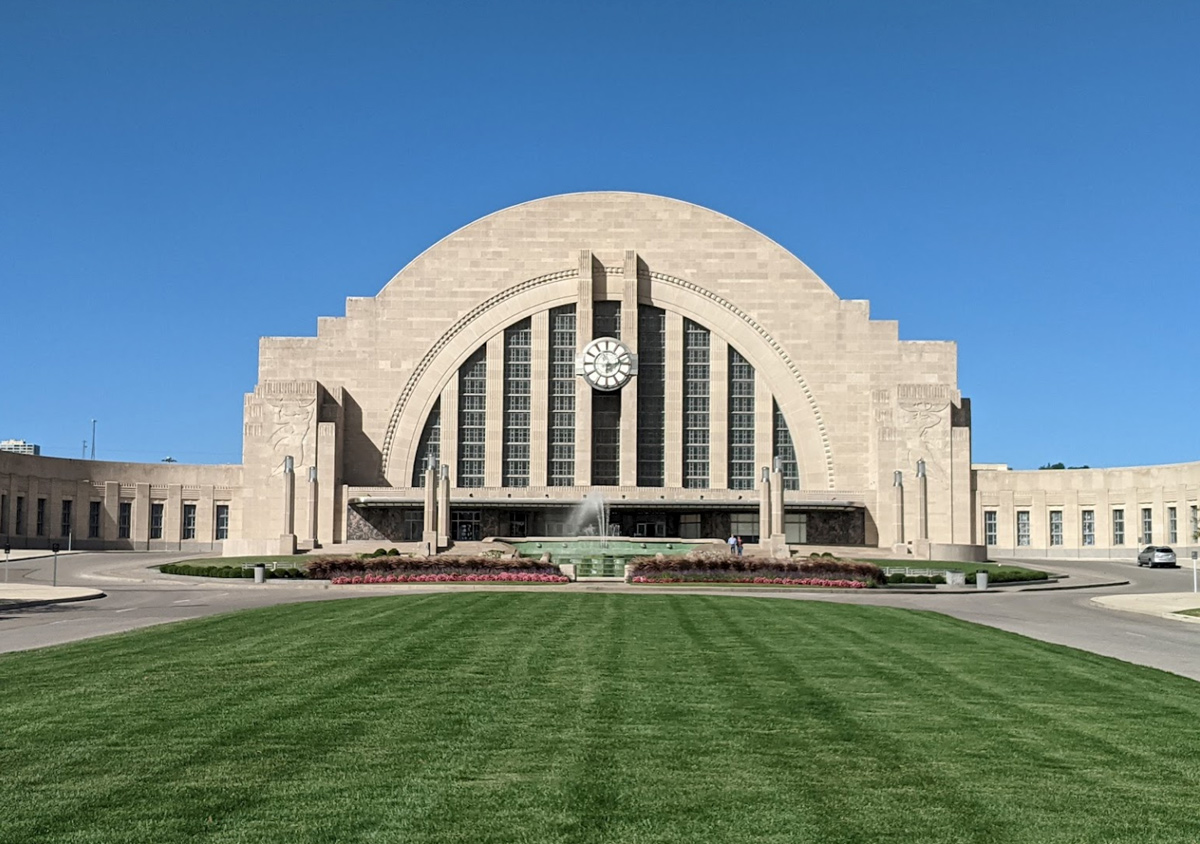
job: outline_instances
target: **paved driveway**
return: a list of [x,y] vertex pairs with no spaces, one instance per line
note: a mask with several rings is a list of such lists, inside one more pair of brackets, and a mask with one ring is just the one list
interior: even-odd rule
[[[1068,574],[1067,584],[1083,585],[1129,579],[1129,586],[1050,591],[995,591],[952,594],[878,591],[839,593],[756,591],[753,595],[794,600],[822,600],[938,611],[962,619],[1168,671],[1200,680],[1200,626],[1099,608],[1090,603],[1091,596],[1116,592],[1159,592],[1190,591],[1193,582],[1190,569],[1139,569],[1132,563],[1058,561],[1026,564]],[[440,591],[435,587],[323,587],[317,584],[274,581],[259,586],[247,581],[222,581],[167,577],[147,568],[181,555],[112,553],[82,554],[59,559],[59,583],[104,589],[108,596],[100,600],[4,612],[0,606],[0,651],[23,650],[235,610],[293,602],[349,597],[357,595]],[[9,576],[15,581],[50,583],[50,560],[35,560],[14,564]],[[642,587],[596,585],[567,587],[573,591],[614,591],[645,593]],[[729,594],[719,590],[687,590],[707,594]]]

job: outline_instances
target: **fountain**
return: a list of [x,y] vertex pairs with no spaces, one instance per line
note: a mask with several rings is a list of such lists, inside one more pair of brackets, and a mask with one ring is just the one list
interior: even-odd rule
[[[541,539],[526,542],[511,541],[520,553],[549,553],[555,563],[575,565],[578,575],[585,578],[598,577],[619,579],[623,576],[625,563],[632,558],[653,553],[651,544],[640,537],[628,539],[621,537],[620,526],[613,523],[610,505],[603,495],[594,491],[584,497],[569,513],[564,526],[566,535],[561,539]],[[682,554],[692,549],[695,545],[674,540],[666,548],[673,554]]]

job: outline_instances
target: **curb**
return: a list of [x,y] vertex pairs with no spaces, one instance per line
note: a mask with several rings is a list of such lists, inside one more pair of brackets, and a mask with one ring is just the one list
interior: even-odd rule
[[72,603],[100,599],[108,596],[104,592],[97,590],[97,594],[72,597],[17,601],[9,603],[0,603],[0,613],[20,609],[64,603]]
[[1130,581],[1126,580],[1120,581],[1108,581],[1099,583],[1041,587],[1027,587],[1013,590],[1016,591],[1029,592],[1052,591],[1062,591],[1098,588],[1106,588],[1129,585]]

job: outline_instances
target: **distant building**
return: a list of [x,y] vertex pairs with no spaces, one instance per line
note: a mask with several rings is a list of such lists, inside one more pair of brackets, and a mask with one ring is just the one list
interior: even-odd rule
[[0,441],[0,451],[31,455],[40,455],[40,446],[35,444],[29,443],[23,440],[13,439]]
[[809,553],[815,545],[931,560],[1066,557],[1134,559],[1140,546],[1167,543],[1188,554],[1200,535],[1200,462],[1131,468],[1010,471],[1005,465],[972,463],[972,411],[957,381],[958,348],[954,342],[901,340],[897,322],[871,319],[868,302],[841,299],[803,263],[767,237],[717,212],[660,196],[605,192],[549,197],[499,211],[464,227],[422,252],[375,296],[348,298],[345,316],[321,318],[314,336],[262,338],[254,391],[244,397],[242,465],[139,464],[0,454],[0,535],[36,547],[72,535],[75,548],[274,554],[321,546],[335,553],[394,546],[418,554],[484,540],[596,534],[578,515],[604,498],[602,531],[648,540],[722,543],[735,534],[763,554]]

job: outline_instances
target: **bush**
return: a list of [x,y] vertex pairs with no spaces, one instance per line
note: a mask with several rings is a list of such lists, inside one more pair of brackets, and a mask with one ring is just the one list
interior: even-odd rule
[[672,579],[699,582],[743,581],[757,577],[791,579],[851,580],[871,585],[882,584],[886,580],[880,568],[874,564],[841,560],[830,555],[810,558],[802,561],[781,560],[769,558],[731,556],[724,552],[705,549],[674,557],[636,557],[631,560],[633,577],[643,577],[648,581]]
[[976,574],[980,571],[987,571],[989,584],[1040,581],[1047,580],[1049,576],[1047,572],[1030,570],[1002,571],[997,571],[985,569],[980,569],[966,573],[966,582],[971,583],[976,583]]
[[528,559],[501,559],[491,556],[460,556],[402,557],[398,555],[387,555],[380,557],[372,555],[368,558],[344,557],[330,557],[314,559],[306,565],[307,576],[316,579],[328,579],[388,575],[482,575],[503,573],[560,574],[556,565]]
[[[211,566],[188,564],[164,564],[158,568],[162,573],[179,575],[224,578],[251,578],[255,575],[253,567],[244,569],[241,565]],[[302,579],[306,577],[306,573],[303,569],[295,568],[278,568],[274,569],[266,568],[264,573],[268,579],[276,578],[283,579]]]

